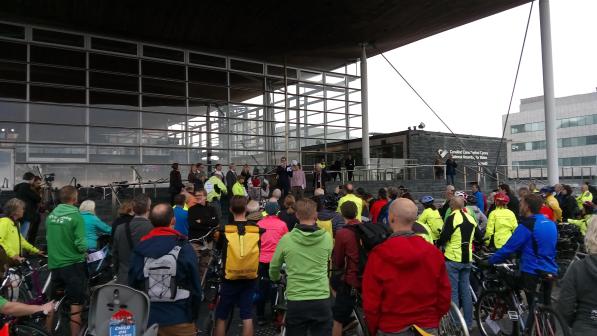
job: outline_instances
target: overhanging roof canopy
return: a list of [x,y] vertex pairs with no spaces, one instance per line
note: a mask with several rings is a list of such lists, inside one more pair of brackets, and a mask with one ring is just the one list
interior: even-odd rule
[[331,70],[353,62],[360,57],[360,42],[373,43],[378,48],[367,51],[370,56],[399,47],[429,36],[526,3],[531,0],[418,0],[284,1],[266,0],[260,1],[198,0],[147,1],[113,0],[2,0],[0,4],[0,17],[4,19],[57,27],[194,49],[282,64],[285,58],[288,65]]

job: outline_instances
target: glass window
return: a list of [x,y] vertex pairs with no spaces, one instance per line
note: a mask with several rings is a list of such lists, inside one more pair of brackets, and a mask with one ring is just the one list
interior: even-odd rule
[[525,132],[525,125],[523,124],[519,125],[512,125],[511,128],[511,134],[515,134]]
[[84,52],[62,49],[38,46],[31,45],[30,50],[30,59],[32,63],[39,63],[73,67],[86,68],[86,58]]
[[227,85],[227,73],[223,71],[192,67],[188,67],[188,80],[192,82],[204,83],[218,85]]
[[137,76],[132,76],[113,74],[89,71],[90,81],[90,87],[129,91],[138,92],[139,90],[139,80]]
[[320,73],[303,70],[301,70],[300,73],[300,80],[303,80],[312,82],[323,83],[323,75]]
[[331,99],[342,100],[342,101],[346,100],[346,89],[329,87],[325,87],[326,94],[326,98]]
[[247,90],[245,89],[230,88],[230,101],[233,102],[250,104],[263,105],[264,103],[264,96],[262,91]]
[[30,124],[29,129],[29,137],[30,141],[45,142],[53,142],[76,143],[85,143],[85,127],[81,126],[48,125]]
[[361,101],[361,92],[360,90],[352,91],[353,90],[349,91],[349,95],[348,98],[350,101],[359,102]]
[[0,36],[9,38],[20,39],[24,39],[25,35],[25,31],[24,27],[0,23]]
[[142,112],[142,125],[144,129],[148,129],[177,130],[185,130],[185,125],[186,117],[183,115],[170,114],[154,113]]
[[215,56],[196,53],[191,52],[189,55],[189,59],[190,63],[199,65],[203,65],[216,67],[225,68],[226,66],[226,59],[221,57]]
[[184,52],[180,50],[170,49],[155,46],[143,45],[143,55],[147,57],[157,58],[178,61],[184,61]]
[[30,85],[30,100],[35,101],[46,102],[61,103],[86,104],[85,90],[73,89],[60,88],[54,87],[38,86]]
[[142,99],[143,106],[143,110],[160,112],[171,113],[186,114],[186,100],[184,99],[169,98],[163,97],[157,97],[144,95]]
[[93,53],[89,53],[89,65],[90,69],[130,74],[137,75],[139,74],[139,65],[137,59],[107,55]]
[[267,66],[267,74],[270,75],[275,76],[284,77],[284,68],[280,66],[268,65]]
[[12,123],[0,122],[0,143],[4,141],[5,142],[26,142],[26,128],[25,130],[26,125],[23,123]]
[[90,96],[90,105],[101,107],[114,108],[120,108],[139,109],[139,97],[138,95],[119,93],[99,91],[90,90],[89,94]]
[[155,77],[182,80],[184,81],[186,77],[185,71],[185,67],[182,65],[178,65],[169,63],[155,62],[157,61],[142,60],[142,72],[143,76]]
[[26,99],[26,85],[22,84],[10,83],[0,82],[0,97],[4,98],[21,99]]
[[186,83],[164,80],[149,78],[142,78],[142,91],[145,93],[150,93],[167,95],[186,96]]
[[36,82],[58,84],[80,86],[85,86],[86,76],[85,70],[78,70],[45,66],[35,65],[30,65],[30,78],[31,82]]
[[340,86],[345,86],[346,84],[346,79],[345,77],[340,75],[326,74],[325,76],[325,80],[326,84]]
[[89,142],[92,144],[125,145],[139,145],[139,131],[135,129],[121,128],[112,128],[94,127],[90,127],[89,130],[90,133],[89,138]]
[[142,152],[143,154],[143,160],[144,164],[162,164],[165,162],[177,162],[181,164],[187,164],[187,150],[185,149],[154,148],[144,147]]
[[79,146],[71,145],[67,146],[61,145],[50,145],[46,144],[40,145],[32,144],[28,146],[29,148],[29,161],[46,161],[50,162],[63,161],[70,161],[81,162],[86,160],[86,155],[87,151],[85,146]]
[[136,164],[140,163],[139,151],[139,147],[96,146],[89,146],[89,158],[90,162],[95,163],[105,163]]
[[259,63],[244,61],[234,59],[230,59],[230,65],[231,69],[262,74],[263,72],[263,64]]
[[69,33],[39,29],[33,28],[33,39],[34,41],[65,45],[79,47],[84,47],[84,36]]
[[188,83],[189,97],[200,98],[211,100],[228,101],[228,88],[219,86],[206,85],[194,83]]
[[319,85],[306,83],[300,83],[299,86],[299,94],[301,95],[313,97],[319,97],[323,98],[324,96],[324,87],[323,85]]
[[115,40],[96,37],[91,37],[91,48],[93,49],[107,51],[115,52],[133,55],[137,55],[137,44],[133,43]]
[[144,129],[142,132],[142,145],[147,146],[173,147],[185,146],[185,140],[184,131],[170,130],[148,130]]
[[330,112],[334,112],[341,113],[345,112],[346,108],[346,104],[345,101],[328,99],[329,100],[326,100],[327,107],[326,105],[326,110]]
[[0,78],[3,79],[21,81],[26,81],[26,70],[27,72],[26,64],[7,62],[0,61]]
[[89,125],[106,126],[124,127],[135,128],[139,128],[139,111],[113,110],[109,109],[89,108]]
[[0,121],[13,121],[22,122],[26,121],[26,104],[23,103],[13,102],[0,101]]
[[230,79],[230,86],[233,87],[247,88],[249,89],[264,90],[264,82],[263,77],[259,76],[245,74],[235,73],[229,73]]
[[74,125],[86,125],[86,108],[61,105],[37,104],[30,104],[30,118],[31,122],[48,123],[69,124]]
[[0,41],[0,50],[3,50],[0,53],[0,58],[8,60],[13,60],[23,62],[27,62],[27,48],[25,44],[13,43],[4,41]]

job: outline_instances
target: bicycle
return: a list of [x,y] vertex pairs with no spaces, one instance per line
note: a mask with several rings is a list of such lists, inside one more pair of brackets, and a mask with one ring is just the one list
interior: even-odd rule
[[209,268],[214,257],[214,248],[208,240],[218,228],[217,226],[211,229],[204,235],[198,238],[188,240],[192,244],[198,245],[198,251],[196,250],[198,255],[199,263],[201,263],[201,259],[205,253],[209,253],[207,262],[208,268],[201,276],[202,291],[206,291],[206,278],[208,274]]
[[[210,262],[204,276],[203,286],[204,290],[203,289],[204,300],[208,302],[208,307],[209,313],[204,324],[204,330],[206,335],[214,335],[216,323],[216,318],[215,311],[220,299],[220,291],[223,280],[223,262],[220,251],[214,248],[211,251]],[[229,331],[232,321],[232,312],[227,320],[226,332]]]
[[[516,276],[513,263],[503,263],[492,266],[497,272],[496,277],[486,279],[490,284],[487,284],[481,295],[475,308],[475,317],[480,330],[483,336],[495,336],[499,335],[516,336],[527,334],[541,336],[567,336],[571,335],[566,323],[560,315],[548,304],[540,303],[538,298],[547,282],[550,287],[557,277],[549,273],[541,276],[541,284],[537,288],[532,311],[523,302],[519,283],[520,279]],[[527,325],[527,318],[531,314],[531,325]]]
[[275,284],[275,295],[273,303],[273,307],[274,323],[275,328],[279,336],[285,336],[286,333],[285,328],[285,320],[287,308],[286,286],[287,284],[286,273],[284,268],[281,268],[280,273],[280,278]]
[[2,326],[0,332],[7,331],[8,335],[13,336],[51,336],[51,334],[47,332],[43,325],[44,324],[39,321],[43,321],[46,317],[43,313],[39,313],[28,317],[18,317],[2,316],[0,319],[0,326]]
[[469,332],[466,323],[462,314],[459,309],[454,302],[451,302],[450,311],[440,320],[439,331],[438,329],[439,336],[469,336]]
[[16,301],[29,304],[43,304],[47,299],[41,283],[43,279],[48,273],[47,264],[41,263],[35,266],[30,260],[26,259],[18,265],[11,267],[5,272],[3,281],[0,286],[0,293],[9,301]]
[[366,336],[370,336],[369,331],[366,323],[365,318],[364,312],[362,306],[362,298],[361,294],[358,290],[352,289],[352,293],[351,293],[355,300],[354,306],[352,314],[353,322],[343,329],[343,335]]

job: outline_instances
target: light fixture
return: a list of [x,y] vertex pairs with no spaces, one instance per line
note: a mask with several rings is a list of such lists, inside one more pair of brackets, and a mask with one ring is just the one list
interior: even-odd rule
[[418,127],[420,129],[424,129],[426,127],[425,123],[421,122]]

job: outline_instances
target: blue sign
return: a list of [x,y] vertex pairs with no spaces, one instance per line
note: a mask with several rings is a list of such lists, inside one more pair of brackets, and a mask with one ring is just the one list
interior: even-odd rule
[[111,325],[109,331],[109,336],[134,336],[136,335],[135,330],[135,325],[127,325],[123,324],[121,325]]

